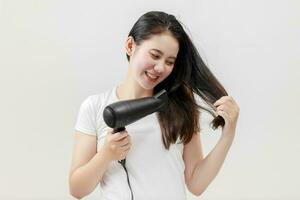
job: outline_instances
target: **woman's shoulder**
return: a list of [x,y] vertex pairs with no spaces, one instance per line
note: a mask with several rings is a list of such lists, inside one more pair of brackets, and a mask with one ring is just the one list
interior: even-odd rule
[[101,108],[103,108],[108,104],[114,101],[115,99],[114,93],[115,89],[116,86],[113,87],[108,89],[105,89],[101,92],[94,94],[89,95],[85,100],[86,101],[87,101],[97,110],[101,110]]

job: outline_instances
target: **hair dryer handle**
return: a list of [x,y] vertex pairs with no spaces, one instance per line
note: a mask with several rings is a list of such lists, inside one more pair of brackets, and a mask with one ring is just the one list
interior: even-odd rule
[[[119,128],[114,128],[113,130],[113,134],[119,132],[126,130],[125,129],[125,127],[117,127]],[[117,161],[124,166],[125,166],[126,162],[126,159],[121,160]]]
[[120,132],[125,130],[125,127],[118,127],[113,129],[113,134],[119,132]]

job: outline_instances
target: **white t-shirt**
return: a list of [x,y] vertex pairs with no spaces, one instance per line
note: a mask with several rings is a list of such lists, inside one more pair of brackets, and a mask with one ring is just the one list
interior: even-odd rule
[[[174,144],[171,145],[169,150],[166,150],[162,141],[161,132],[156,112],[126,126],[126,131],[131,135],[132,145],[126,157],[126,165],[133,194],[135,200],[163,200],[167,199],[178,200],[186,200],[186,189],[184,175],[185,166],[183,160],[183,144],[179,144],[179,140]],[[103,111],[106,106],[114,102],[119,101],[116,94],[117,85],[111,89],[99,94],[87,97],[81,104],[75,125],[75,129],[89,135],[93,135],[97,137],[97,151],[102,147],[108,127],[103,120]],[[116,161],[112,161],[104,175],[100,185],[103,200],[131,200],[131,193],[128,185],[126,173],[121,164]]]

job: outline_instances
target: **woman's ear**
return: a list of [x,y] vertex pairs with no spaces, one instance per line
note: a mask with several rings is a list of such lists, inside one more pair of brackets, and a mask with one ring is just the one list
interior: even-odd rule
[[125,49],[128,56],[131,56],[133,53],[135,49],[136,44],[135,43],[134,38],[131,36],[129,36],[126,41],[125,44]]

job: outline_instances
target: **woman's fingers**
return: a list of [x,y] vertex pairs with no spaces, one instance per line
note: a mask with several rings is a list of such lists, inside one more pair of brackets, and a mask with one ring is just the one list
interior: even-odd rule
[[131,138],[129,134],[127,137],[120,141],[119,142],[120,147],[126,146],[131,144]]
[[129,136],[127,135],[129,135],[127,131],[120,131],[122,132],[118,132],[114,134],[114,141],[119,141],[127,137]]

